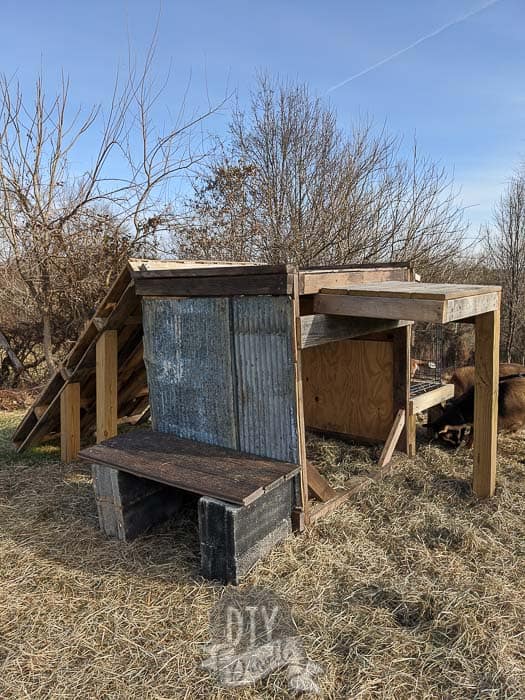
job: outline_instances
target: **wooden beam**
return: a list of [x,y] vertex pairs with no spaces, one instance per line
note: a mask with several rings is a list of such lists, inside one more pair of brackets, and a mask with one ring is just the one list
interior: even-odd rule
[[135,289],[137,294],[143,296],[206,296],[259,295],[288,295],[292,293],[293,275],[286,272],[270,274],[236,275],[230,275],[228,271],[223,271],[223,276],[188,277],[136,277],[135,282]]
[[306,450],[306,437],[303,396],[302,373],[300,344],[301,332],[300,307],[299,276],[296,272],[292,278],[293,333],[292,337],[294,366],[295,388],[296,429],[298,438],[300,474],[300,485],[301,503],[297,504],[303,509],[304,518],[297,520],[303,525],[308,525],[309,521],[308,476]]
[[[410,398],[410,384],[411,380],[410,369],[411,326],[405,326],[394,331],[393,338],[393,412],[392,419],[395,419],[399,410],[404,410],[405,416],[409,416]],[[407,424],[401,432],[399,437],[400,443],[400,450],[413,457],[414,447],[415,432],[409,429],[414,426]]]
[[406,437],[407,455],[412,458],[416,456],[417,446],[417,420],[415,414],[409,414],[407,417],[405,429]]
[[[396,296],[386,288],[383,297],[378,290],[367,296],[356,287],[351,290],[342,290],[338,294],[336,290],[325,289],[314,297],[313,308],[314,313],[373,318],[394,319],[402,319],[425,322],[444,323],[457,321],[494,310],[498,304],[499,292],[471,293],[465,290],[465,296],[456,298],[430,297],[430,293],[423,292],[418,296],[414,291],[410,297],[400,293]],[[366,290],[366,285],[362,286]]]
[[375,296],[354,296],[347,294],[319,293],[314,296],[314,313],[373,318],[391,319],[396,320],[402,319],[440,323],[443,319],[443,301],[431,300],[414,300],[407,298],[391,298]]
[[475,326],[475,383],[474,416],[474,459],[473,490],[481,498],[492,496],[495,490],[497,454],[498,393],[500,314],[499,309],[477,316]]
[[322,476],[314,465],[307,459],[307,470],[308,486],[313,495],[319,500],[325,502],[335,497],[337,492],[330,485],[326,479]]
[[97,443],[117,435],[117,412],[118,398],[117,394],[118,378],[118,335],[116,330],[109,330],[102,333],[96,344],[96,425]]
[[325,287],[343,287],[347,285],[371,282],[394,281],[407,281],[411,275],[409,266],[404,263],[400,265],[374,265],[343,269],[339,268],[303,270],[299,272],[300,280],[300,295],[316,294]]
[[60,396],[60,425],[61,447],[61,460],[66,463],[72,462],[77,458],[80,448],[80,383],[68,383],[64,388]]
[[351,339],[368,334],[391,330],[411,324],[412,322],[386,319],[375,319],[329,316],[321,314],[301,316],[301,345],[302,349],[340,340]]
[[136,314],[138,315],[133,315],[128,317],[124,322],[125,325],[142,325],[142,315],[140,314]]
[[170,261],[141,261],[130,260],[129,265],[133,279],[160,278],[195,278],[244,276],[251,277],[259,275],[286,274],[295,272],[295,268],[288,264],[269,264],[226,262]]
[[315,504],[311,507],[309,517],[309,522],[312,523],[323,517],[328,515],[335,511],[338,507],[344,503],[353,495],[364,489],[372,483],[372,480],[366,477],[354,477],[348,485],[343,489],[334,490],[335,496],[328,501]]
[[405,426],[406,414],[404,410],[400,409],[397,414],[390,433],[384,446],[378,464],[378,472],[381,473],[389,464],[398,441]]
[[415,415],[444,402],[454,397],[454,384],[445,384],[444,385],[414,397],[410,401],[410,415]]
[[493,292],[486,294],[448,300],[445,307],[443,322],[451,322],[465,319],[482,314],[499,309],[500,292]]

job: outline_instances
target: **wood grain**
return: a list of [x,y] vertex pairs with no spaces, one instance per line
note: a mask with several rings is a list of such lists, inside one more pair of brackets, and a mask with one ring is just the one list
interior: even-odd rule
[[381,453],[378,464],[378,469],[381,474],[389,464],[402,433],[405,427],[406,419],[406,413],[404,409],[400,409],[397,413],[393,424]]
[[60,423],[61,445],[61,460],[66,463],[72,462],[77,458],[80,447],[80,383],[68,383],[60,395]]
[[474,459],[473,490],[481,498],[492,496],[495,490],[496,478],[497,450],[498,396],[500,320],[499,307],[497,310],[477,317],[475,325],[475,386],[474,409]]
[[[410,381],[411,383],[410,371],[411,327],[407,326],[393,331],[393,410],[395,414],[402,409],[407,417],[409,413],[410,391]],[[414,450],[413,439],[415,436],[405,422],[405,425],[399,437],[399,444],[400,450],[410,455]]]
[[[433,296],[424,292],[419,296],[413,291],[409,294],[393,293],[386,289],[383,296],[377,290],[369,289],[370,285],[362,285],[361,288],[354,287],[341,290],[325,289],[314,297],[313,308],[314,313],[373,318],[396,319],[438,323],[445,323],[460,320],[493,310],[499,301],[497,292],[482,293],[474,290],[471,296],[467,296],[448,299],[437,293]],[[417,286],[424,286],[417,283],[412,283]],[[365,289],[371,292],[365,295]],[[488,286],[488,290],[494,289]]]
[[320,314],[301,316],[301,348],[311,347],[339,340],[351,339],[368,334],[391,330],[411,324],[411,321],[342,317]]
[[407,263],[398,266],[388,265],[383,266],[377,265],[352,267],[348,268],[338,268],[303,270],[299,272],[300,288],[301,295],[315,294],[325,287],[344,287],[348,285],[384,281],[399,280],[397,281],[410,280],[411,272]]
[[336,496],[336,490],[332,488],[326,479],[321,475],[316,467],[311,462],[307,460],[307,469],[308,487],[314,496],[321,501],[325,502]]
[[454,384],[445,384],[433,390],[421,394],[410,399],[410,415],[415,415],[452,398],[454,397]]
[[204,495],[240,505],[247,505],[285,479],[293,478],[299,471],[299,465],[262,458],[210,444],[177,438],[172,435],[151,431],[139,430],[127,433],[82,450],[79,455],[82,460],[115,468],[142,477],[200,495]]
[[353,286],[347,286],[343,288],[337,288],[333,285],[325,289],[320,289],[321,293],[343,295],[402,299],[431,300],[442,301],[491,293],[497,293],[501,291],[501,287],[497,286],[457,284],[441,284],[410,282],[383,281],[379,283],[365,283]]
[[317,430],[349,435],[367,440],[385,440],[392,425],[394,412],[393,405],[393,351],[391,342],[381,341],[346,340],[306,349],[301,352],[305,422],[307,426]]
[[116,330],[109,330],[103,332],[97,342],[96,349],[96,427],[97,443],[116,435],[117,431],[118,412],[117,408],[118,402],[117,390],[118,384],[118,335]]
[[135,289],[137,294],[143,296],[166,297],[182,296],[195,297],[249,295],[290,295],[292,290],[292,275],[285,273],[276,273],[272,274],[240,275],[207,276],[201,277],[135,278]]

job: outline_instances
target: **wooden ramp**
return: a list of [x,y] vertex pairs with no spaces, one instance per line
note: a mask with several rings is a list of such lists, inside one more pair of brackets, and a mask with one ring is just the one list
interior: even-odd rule
[[82,435],[88,435],[94,431],[96,422],[96,347],[98,339],[105,330],[118,330],[118,417],[135,416],[144,412],[148,405],[146,375],[142,355],[142,323],[140,297],[136,295],[129,268],[125,267],[97,309],[94,317],[86,325],[84,330],[65,360],[28,411],[13,436],[13,441],[18,451],[56,437],[60,436],[60,397],[68,385],[80,383],[80,428]]
[[115,468],[128,473],[203,496],[207,496],[238,505],[248,505],[283,481],[290,479],[301,471],[299,465],[259,457],[204,443],[177,438],[170,434],[144,430],[135,430],[110,439],[81,451],[78,456],[85,461]]

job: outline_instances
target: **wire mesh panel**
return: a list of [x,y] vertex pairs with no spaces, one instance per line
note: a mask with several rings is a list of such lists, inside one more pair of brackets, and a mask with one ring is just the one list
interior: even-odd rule
[[413,358],[412,375],[413,381],[424,381],[441,382],[443,373],[448,369],[472,363],[474,342],[472,324],[451,323],[446,325],[438,324],[416,324],[413,336],[412,358]]

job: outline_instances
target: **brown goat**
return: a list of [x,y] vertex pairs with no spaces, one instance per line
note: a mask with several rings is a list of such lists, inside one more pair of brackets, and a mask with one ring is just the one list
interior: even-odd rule
[[[451,373],[450,372],[442,374],[442,379],[447,383],[453,383],[455,388],[454,393],[455,398],[461,396],[474,387],[475,379],[475,370],[474,366],[465,366],[457,368]],[[516,374],[525,373],[525,366],[520,364],[512,363],[500,363],[499,368],[499,377],[502,378]]]
[[[499,382],[498,403],[498,431],[515,432],[525,427],[525,376],[516,376],[502,377]],[[449,405],[440,417],[431,424],[434,435],[442,440],[455,446],[459,445],[464,437],[469,426],[472,426],[474,418],[474,386]]]

